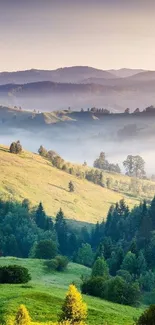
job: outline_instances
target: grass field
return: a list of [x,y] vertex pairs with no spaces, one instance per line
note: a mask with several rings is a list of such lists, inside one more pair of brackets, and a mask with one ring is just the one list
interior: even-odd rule
[[[27,285],[0,285],[0,322],[4,321],[6,317],[14,315],[18,307],[21,303],[26,305],[34,322],[41,322],[56,321],[61,310],[61,308],[66,291],[70,283],[74,282],[79,289],[81,280],[80,279],[81,275],[90,275],[90,269],[80,265],[70,263],[67,270],[63,273],[56,272],[52,273],[47,272],[43,265],[43,261],[28,259],[6,258],[0,258],[0,266],[11,264],[21,265],[28,268],[32,276],[32,281]],[[111,325],[132,325],[135,319],[140,315],[142,311],[141,309],[124,306],[108,302],[94,297],[84,296],[84,299],[88,306],[88,319],[87,323],[90,325],[102,325],[106,324]]]
[[[99,186],[85,180],[83,180],[52,167],[50,162],[36,154],[27,152],[23,152],[20,156],[8,153],[8,148],[0,147],[0,195],[5,199],[16,199],[20,201],[27,197],[31,202],[33,206],[42,201],[47,214],[54,217],[60,208],[62,208],[67,218],[71,219],[93,223],[106,217],[109,208],[111,204],[114,204],[124,197],[127,203],[131,207],[139,202],[137,198],[131,197],[124,193],[119,193]],[[68,185],[70,180],[72,180],[75,186],[75,192],[71,194],[68,190]],[[128,177],[116,174],[111,176],[115,179],[130,181]],[[110,177],[108,173],[106,177]]]

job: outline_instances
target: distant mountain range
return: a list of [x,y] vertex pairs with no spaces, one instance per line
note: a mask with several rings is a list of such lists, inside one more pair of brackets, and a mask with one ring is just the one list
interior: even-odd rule
[[21,106],[25,109],[35,109],[43,111],[51,111],[59,109],[66,109],[70,106],[72,110],[77,109],[92,107],[94,106],[107,108],[116,112],[124,111],[127,106],[134,110],[137,107],[143,108],[155,104],[155,71],[147,71],[136,69],[125,69],[104,71],[90,67],[74,66],[76,67],[71,67],[48,71],[49,70],[32,70],[12,72],[4,72],[0,73],[0,104],[15,106]]

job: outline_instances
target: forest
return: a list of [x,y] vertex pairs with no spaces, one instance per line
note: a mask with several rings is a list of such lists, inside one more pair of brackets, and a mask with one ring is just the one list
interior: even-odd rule
[[[29,201],[25,199],[22,203],[0,200],[0,238],[1,256],[9,256],[41,258],[51,260],[57,256],[66,256],[69,260],[92,267],[92,275],[88,278],[83,278],[82,291],[89,294],[124,304],[134,305],[139,303],[140,297],[143,293],[152,291],[155,284],[154,266],[155,256],[155,197],[149,205],[144,201],[130,211],[124,200],[122,200],[111,207],[108,213],[106,221],[97,224],[88,229],[86,226],[78,229],[71,224],[65,217],[61,208],[55,218],[50,218],[46,215],[41,201],[36,208],[30,206]],[[111,296],[111,290],[118,287],[116,294]]]

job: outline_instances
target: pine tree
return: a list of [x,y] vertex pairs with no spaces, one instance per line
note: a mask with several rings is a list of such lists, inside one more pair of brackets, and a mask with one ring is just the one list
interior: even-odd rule
[[39,228],[44,229],[45,229],[46,225],[46,220],[47,218],[45,213],[44,210],[42,203],[40,202],[38,207],[36,211],[36,223]]
[[20,305],[20,306],[16,315],[14,325],[29,325],[31,322],[31,320],[28,312],[25,306],[24,305]]
[[73,284],[69,286],[69,290],[66,296],[64,303],[62,307],[62,313],[60,317],[60,321],[70,320],[71,324],[79,323],[87,318],[87,307],[85,303],[83,302],[82,297],[80,293],[74,285]]
[[59,245],[59,249],[62,255],[67,255],[68,243],[68,232],[67,225],[65,219],[64,214],[61,208],[60,210],[56,216],[55,229],[57,234]]

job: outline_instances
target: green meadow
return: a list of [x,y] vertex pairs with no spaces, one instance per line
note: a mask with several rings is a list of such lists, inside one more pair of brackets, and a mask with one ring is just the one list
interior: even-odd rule
[[[20,285],[0,285],[0,322],[2,323],[7,317],[15,315],[17,309],[20,304],[25,304],[29,312],[33,322],[45,322],[56,321],[59,315],[64,298],[69,285],[69,284],[74,283],[80,290],[81,274],[86,276],[90,274],[90,269],[80,265],[70,263],[67,270],[61,273],[57,272],[48,272],[44,266],[44,261],[40,260],[11,258],[2,258],[0,260],[0,266],[13,264],[20,265],[27,267],[33,279],[28,284]],[[112,325],[132,325],[135,319],[142,313],[142,309],[125,306],[112,303],[96,298],[88,296],[83,296],[84,299],[88,306],[88,318],[87,323],[90,325],[101,325],[105,324]]]

